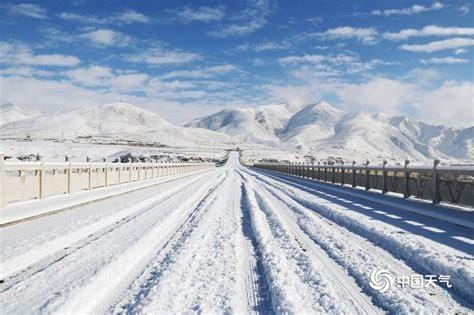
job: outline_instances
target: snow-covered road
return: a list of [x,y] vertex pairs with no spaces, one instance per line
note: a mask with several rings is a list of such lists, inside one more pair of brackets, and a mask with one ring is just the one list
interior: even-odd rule
[[[474,295],[474,236],[473,231],[364,200],[327,190],[313,182],[245,168],[238,162],[238,154],[233,152],[224,167],[82,206],[60,213],[1,228],[0,310],[3,314],[48,313],[166,313],[189,312],[224,313],[403,313],[425,312],[468,313],[473,311]],[[388,270],[393,278],[417,275],[449,275],[451,288],[441,281],[423,288],[402,286],[395,281],[387,291],[381,292],[368,285],[373,270]]]

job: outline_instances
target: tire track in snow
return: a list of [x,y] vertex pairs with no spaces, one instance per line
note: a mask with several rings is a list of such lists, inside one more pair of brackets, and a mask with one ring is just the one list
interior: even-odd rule
[[301,235],[297,235],[283,226],[281,221],[272,213],[271,206],[261,197],[248,176],[244,176],[248,200],[251,210],[253,228],[258,240],[258,245],[263,255],[263,261],[272,294],[273,311],[279,313],[293,313],[324,312],[339,313],[343,312],[352,313],[377,313],[381,311],[375,307],[358,291],[349,292],[351,297],[348,302],[347,290],[340,286],[336,289],[331,281],[348,283],[335,277],[328,277],[327,273],[334,274],[332,270],[325,268],[318,270],[323,263],[308,245]]
[[[239,205],[240,197],[238,193],[228,194],[235,191],[235,187],[239,187],[238,177],[234,171],[230,170],[225,181],[213,194],[209,201],[204,204],[201,212],[195,220],[186,223],[155,258],[146,272],[127,290],[133,295],[110,310],[111,312],[142,313],[172,313],[193,312],[232,313],[245,311],[251,313],[254,307],[253,299],[248,296],[249,287],[245,280],[248,273],[247,256],[243,241],[243,235],[239,228],[241,215]],[[250,285],[250,290],[254,290],[254,286]]]
[[397,275],[411,275],[415,273],[411,268],[385,251],[361,237],[350,232],[346,229],[335,224],[287,196],[284,190],[275,188],[260,181],[261,191],[265,191],[281,205],[277,208],[295,215],[292,218],[309,237],[326,251],[331,258],[348,270],[350,275],[354,277],[359,285],[370,295],[374,296],[378,305],[388,311],[394,313],[403,313],[407,314],[426,311],[432,312],[469,313],[468,309],[464,308],[455,302],[448,293],[438,286],[420,290],[412,289],[405,289],[395,286],[388,291],[384,293],[371,289],[368,285],[371,270],[387,269]]
[[[0,295],[0,306],[6,313],[13,312],[40,310],[46,311],[54,309],[64,301],[67,296],[85,284],[96,274],[122,254],[126,248],[136,245],[153,227],[158,226],[165,220],[177,212],[185,210],[178,208],[183,199],[180,194],[189,192],[190,202],[197,199],[201,199],[207,188],[211,188],[218,178],[219,172],[212,175],[204,176],[199,180],[177,192],[175,196],[160,203],[145,216],[139,216],[113,230],[113,232],[102,235],[99,241],[85,245],[77,251],[57,261],[48,268],[29,277],[25,281]],[[11,296],[18,296],[18,299],[11,300]]]
[[165,271],[174,263],[174,256],[179,255],[191,235],[193,231],[200,222],[202,216],[209,210],[208,206],[216,201],[216,190],[221,185],[216,185],[211,193],[201,200],[199,204],[194,211],[190,214],[188,218],[174,233],[152,259],[149,264],[133,282],[128,287],[122,294],[118,301],[109,307],[108,311],[115,313],[128,313],[126,314],[136,313],[141,309],[143,301],[148,298],[154,288],[161,280]]
[[[306,186],[302,181],[291,181],[276,175],[246,170],[244,171],[254,176],[269,185],[277,189],[283,189],[288,196],[297,202],[328,219],[336,224],[344,227],[353,233],[362,236],[377,246],[387,251],[395,257],[402,260],[419,274],[437,274],[450,275],[453,286],[448,292],[457,302],[471,309],[474,302],[474,297],[471,289],[474,285],[474,258],[470,255],[451,248],[422,236],[407,234],[398,228],[382,221],[375,221],[359,213],[335,204],[318,196],[321,192],[314,188]],[[402,232],[403,238],[399,237]]]
[[112,261],[85,284],[70,294],[60,307],[56,309],[59,313],[102,313],[110,307],[118,298],[130,283],[142,273],[146,266],[159,249],[163,247],[169,239],[203,203],[223,180],[222,176],[216,181],[208,180],[205,185],[199,187],[190,198],[189,195],[173,212],[131,247],[129,247],[118,257]]
[[103,236],[114,231],[123,225],[135,219],[140,216],[145,215],[160,203],[165,201],[173,197],[178,192],[190,186],[208,175],[202,175],[197,178],[154,196],[146,199],[135,205],[124,209],[110,216],[104,218],[90,225],[84,227],[72,233],[59,237],[34,248],[25,253],[3,262],[0,265],[0,278],[4,281],[0,288],[0,294],[27,278],[32,276],[36,273],[42,271],[92,242],[98,241]]
[[247,254],[248,274],[246,278],[247,284],[247,292],[249,292],[249,299],[252,303],[254,307],[250,309],[250,313],[267,314],[272,311],[272,303],[270,291],[268,283],[271,280],[267,279],[263,263],[263,257],[261,251],[258,250],[258,245],[257,240],[252,228],[250,211],[245,189],[243,182],[240,183],[240,207],[242,215],[241,221],[243,234],[245,238],[244,242]]

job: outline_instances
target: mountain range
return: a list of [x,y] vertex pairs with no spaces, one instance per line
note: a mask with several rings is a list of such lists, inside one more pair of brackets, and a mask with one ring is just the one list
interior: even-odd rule
[[12,104],[0,105],[0,138],[19,138],[27,136],[33,139],[72,139],[81,138],[122,139],[177,147],[210,146],[231,147],[235,146],[293,151],[325,158],[329,156],[340,157],[347,159],[386,158],[390,160],[400,160],[406,158],[421,161],[434,158],[440,158],[446,160],[474,160],[474,127],[458,128],[429,124],[401,116],[389,116],[364,112],[346,112],[336,108],[324,101],[308,105],[294,103],[271,105],[254,108],[242,108],[226,109],[210,115],[196,119],[182,126],[177,126],[163,119],[157,114],[126,103],[115,103],[66,111],[43,113],[24,109]]
[[432,125],[401,116],[389,116],[364,112],[346,112],[336,108],[323,100],[317,103],[305,105],[285,104],[266,106],[258,108],[230,109],[223,110],[214,114],[193,120],[185,125],[186,127],[201,128],[222,132],[241,139],[269,145],[274,145],[288,149],[295,149],[312,154],[350,158],[389,158],[423,160],[435,158],[469,160],[474,160],[474,126],[466,128],[458,128],[436,125]]
[[3,119],[8,122],[0,126],[0,138],[15,138],[27,136],[32,139],[66,139],[89,138],[115,140],[122,140],[147,143],[158,143],[169,146],[180,147],[201,145],[206,146],[232,143],[232,138],[225,134],[209,130],[186,128],[172,124],[162,118],[157,114],[132,105],[127,103],[113,103],[83,108],[70,111],[62,111],[51,113],[37,114],[21,117],[16,114],[23,110],[15,105],[10,106],[8,111]]

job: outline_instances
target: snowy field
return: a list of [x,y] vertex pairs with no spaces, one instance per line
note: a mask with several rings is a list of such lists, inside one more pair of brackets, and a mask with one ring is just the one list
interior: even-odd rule
[[200,157],[203,159],[218,159],[225,155],[225,150],[221,147],[208,147],[204,148],[194,147],[180,148],[174,147],[164,148],[153,147],[144,145],[143,147],[126,145],[106,144],[96,144],[84,142],[80,143],[69,140],[63,140],[47,141],[45,140],[37,141],[0,140],[0,152],[2,152],[7,156],[11,156],[13,160],[17,160],[20,156],[27,156],[31,154],[39,154],[44,161],[53,162],[64,162],[66,152],[73,162],[84,162],[88,156],[93,161],[100,161],[104,158],[112,162],[115,158],[129,154],[136,156],[150,157],[151,156],[162,156],[169,160],[177,160],[177,156],[192,157]]
[[[164,182],[158,185],[84,205],[61,213],[1,228],[0,309],[3,314],[50,313],[155,313],[339,313],[353,314],[396,313],[472,313],[474,309],[474,234],[471,230],[362,199],[326,190],[319,184],[253,170],[240,165],[237,152],[232,152],[226,165],[213,170]],[[369,281],[373,270],[387,270],[396,281],[385,291],[370,286]],[[411,287],[399,285],[398,278],[415,276],[438,276],[436,283]]]

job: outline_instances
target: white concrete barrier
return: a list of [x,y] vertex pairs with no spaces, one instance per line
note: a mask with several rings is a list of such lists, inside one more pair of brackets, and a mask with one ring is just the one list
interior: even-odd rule
[[147,163],[93,163],[89,162],[83,163],[68,162],[60,163],[28,162],[9,162],[4,160],[4,155],[0,152],[0,208],[9,203],[33,199],[41,199],[53,195],[68,194],[80,191],[139,181],[215,167],[215,163],[159,163],[155,162]]

